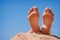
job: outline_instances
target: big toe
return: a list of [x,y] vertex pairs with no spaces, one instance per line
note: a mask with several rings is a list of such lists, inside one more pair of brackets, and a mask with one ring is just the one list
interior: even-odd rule
[[33,7],[35,12],[38,14],[40,14],[38,12],[38,8],[35,6]]

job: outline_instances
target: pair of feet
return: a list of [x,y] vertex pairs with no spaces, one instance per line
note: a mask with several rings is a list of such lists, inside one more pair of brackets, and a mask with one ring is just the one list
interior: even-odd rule
[[52,24],[52,23],[54,19],[54,15],[50,8],[46,8],[44,11],[43,15],[43,19],[42,30],[40,30],[39,21],[39,15],[40,17],[38,10],[39,9],[35,6],[32,8],[31,8],[28,14],[28,18],[33,32],[40,32],[40,31],[45,34],[49,34]]

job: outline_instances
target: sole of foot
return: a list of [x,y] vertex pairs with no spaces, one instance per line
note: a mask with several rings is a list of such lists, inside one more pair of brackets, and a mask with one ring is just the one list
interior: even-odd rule
[[54,15],[51,9],[50,8],[46,8],[44,11],[43,16],[43,22],[42,29],[42,33],[46,34],[50,34],[50,30],[54,19]]
[[33,32],[40,32],[39,23],[39,14],[38,9],[35,5],[33,8],[31,8],[28,14],[28,18],[31,26]]

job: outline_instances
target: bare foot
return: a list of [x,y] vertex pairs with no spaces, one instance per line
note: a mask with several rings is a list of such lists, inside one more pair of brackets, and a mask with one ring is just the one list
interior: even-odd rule
[[43,18],[43,22],[42,29],[42,33],[47,34],[49,34],[52,24],[52,23],[54,19],[54,15],[51,9],[50,8],[46,8],[44,11]]
[[31,8],[28,14],[28,18],[31,26],[33,32],[40,32],[39,23],[39,14],[38,9],[35,5],[33,8]]

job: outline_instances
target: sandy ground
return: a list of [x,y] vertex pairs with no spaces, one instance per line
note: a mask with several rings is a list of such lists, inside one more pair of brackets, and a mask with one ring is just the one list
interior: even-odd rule
[[20,33],[18,34],[11,39],[12,40],[60,40],[60,38],[57,38],[51,35],[48,35],[40,33]]

